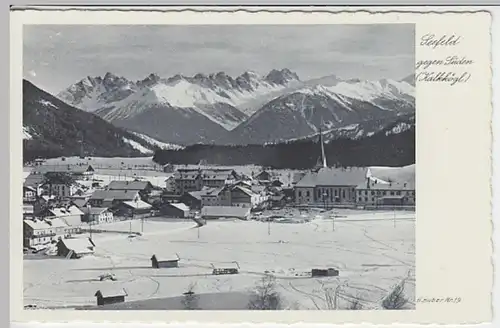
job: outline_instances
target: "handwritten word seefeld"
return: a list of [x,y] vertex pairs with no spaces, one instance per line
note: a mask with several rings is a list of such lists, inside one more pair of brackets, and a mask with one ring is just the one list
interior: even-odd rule
[[434,34],[425,34],[421,39],[420,45],[422,46],[426,46],[431,47],[434,49],[438,47],[445,47],[454,46],[458,45],[461,41],[461,37],[459,36],[453,35],[449,36],[447,35],[443,35],[440,37],[438,37]]

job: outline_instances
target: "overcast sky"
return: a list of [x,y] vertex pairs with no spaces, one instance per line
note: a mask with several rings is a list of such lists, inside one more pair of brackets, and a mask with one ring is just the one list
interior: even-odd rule
[[274,69],[288,68],[297,73],[302,80],[334,74],[344,78],[377,79],[385,78],[402,79],[414,72],[415,55],[414,24],[387,24],[383,25],[283,25],[261,26],[251,25],[172,26],[52,25],[24,25],[24,77],[43,89],[54,94],[87,76],[102,76],[108,71],[135,81],[154,72],[165,78],[178,74],[191,76],[201,72],[207,74],[223,71],[234,77],[249,69],[263,75]]

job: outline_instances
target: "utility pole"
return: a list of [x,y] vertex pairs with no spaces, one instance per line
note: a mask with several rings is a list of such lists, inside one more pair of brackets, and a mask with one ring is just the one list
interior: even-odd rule
[[272,220],[268,219],[268,235],[272,234],[271,233],[271,221]]
[[87,210],[89,226],[89,233],[90,235],[89,237],[92,241],[92,217],[90,211],[91,213],[91,205],[89,204],[87,204]]
[[332,231],[335,231],[335,218],[336,214],[334,213],[331,218],[332,218]]
[[393,207],[393,211],[394,217],[393,216],[394,222],[393,220],[394,226],[395,229],[396,225],[396,207]]

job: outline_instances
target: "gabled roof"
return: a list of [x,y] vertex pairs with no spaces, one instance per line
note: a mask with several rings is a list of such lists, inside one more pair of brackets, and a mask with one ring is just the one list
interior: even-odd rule
[[52,227],[44,220],[24,220],[23,222],[33,229],[34,230],[42,230],[49,229]]
[[30,173],[26,178],[24,182],[24,186],[28,186],[37,187],[41,184],[43,183],[44,179],[43,175]]
[[87,238],[77,238],[73,239],[61,239],[60,242],[64,244],[68,249],[73,251],[76,254],[88,254],[93,253],[93,248],[95,245]]
[[52,219],[47,219],[46,221],[49,226],[53,228],[61,228],[68,227],[68,225],[65,221],[60,219],[61,218],[54,218]]
[[116,289],[108,288],[104,288],[106,289],[101,289],[97,291],[94,295],[94,296],[99,297],[99,296],[105,298],[119,296],[128,296],[127,292],[122,288]]
[[97,190],[91,195],[90,199],[114,200],[123,200],[125,201],[132,200],[138,195],[138,191],[136,190]]
[[110,190],[144,190],[147,188],[151,188],[152,184],[148,181],[124,181],[114,180],[108,185],[107,189]]
[[58,217],[63,216],[83,215],[84,214],[77,206],[73,205],[72,206],[66,207],[58,207],[50,209],[49,208],[49,212]]
[[139,201],[124,201],[123,204],[134,209],[147,209],[152,207],[151,205],[141,200],[137,200]]
[[169,205],[183,211],[185,211],[185,212],[190,210],[188,206],[183,203],[170,203]]
[[87,203],[87,199],[85,198],[74,198],[72,201],[75,205],[76,206],[81,209],[81,208],[85,207],[86,203]]
[[25,189],[29,191],[36,192],[36,188],[33,187],[28,185],[24,185],[23,188],[23,192]]
[[301,180],[297,182],[296,187],[305,187],[328,186],[357,186],[364,182],[366,178],[367,172],[366,168],[353,167],[349,168],[322,168],[316,172],[308,172]]
[[201,192],[201,197],[213,197],[217,196],[221,193],[224,188],[223,187],[221,188],[211,188],[203,190],[202,194]]
[[250,189],[240,186],[236,186],[232,189],[234,190],[235,189],[239,190],[244,193],[248,195],[249,196],[253,196],[256,194],[251,190]]
[[222,217],[230,217],[239,218],[246,217],[250,212],[250,208],[245,208],[234,206],[204,206],[201,210],[201,216]]

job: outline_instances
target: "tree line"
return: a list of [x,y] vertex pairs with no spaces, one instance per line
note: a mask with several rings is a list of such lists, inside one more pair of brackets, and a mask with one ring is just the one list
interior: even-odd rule
[[[263,145],[208,145],[196,144],[180,150],[156,150],[153,160],[160,164],[197,164],[201,163],[217,165],[245,165],[252,164],[279,169],[307,169],[315,166],[321,154],[321,149],[318,142],[309,140],[300,140],[286,143]],[[357,166],[403,166],[415,163],[415,130],[411,129],[401,133],[388,135],[382,133],[356,140],[350,139],[335,139],[325,145],[325,154],[329,165],[342,167]]]

